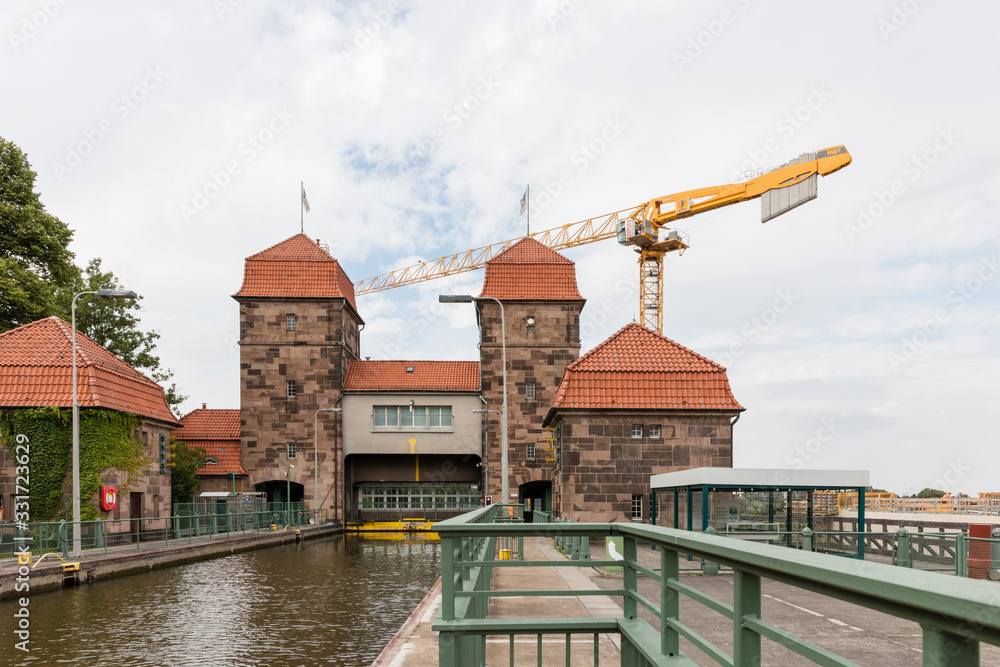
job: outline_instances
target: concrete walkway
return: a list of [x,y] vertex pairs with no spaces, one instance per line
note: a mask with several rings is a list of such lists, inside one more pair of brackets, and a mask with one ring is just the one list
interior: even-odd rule
[[[431,626],[441,607],[440,581],[437,583],[390,644],[374,662],[372,667],[432,667],[438,664],[437,637]],[[545,617],[588,617],[621,616],[621,607],[609,596],[589,596],[578,598],[569,595],[539,598],[511,597],[491,598],[489,618]],[[494,590],[599,590],[592,578],[603,576],[591,567],[515,567],[500,567],[494,570]],[[524,559],[531,561],[549,560],[566,562],[566,558],[553,547],[550,540],[539,537],[525,538]],[[545,635],[542,641],[542,666],[565,666],[565,635]],[[592,635],[578,635],[571,639],[571,665],[594,665],[594,640]],[[536,664],[538,641],[534,636],[517,636],[514,641],[514,665]],[[487,637],[487,665],[510,665],[508,637]],[[600,664],[618,664],[620,657],[620,637],[616,635],[600,635],[598,643]]]

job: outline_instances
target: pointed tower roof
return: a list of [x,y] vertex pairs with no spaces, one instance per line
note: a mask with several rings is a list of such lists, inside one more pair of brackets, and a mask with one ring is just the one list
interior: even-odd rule
[[630,323],[567,367],[553,405],[545,421],[550,421],[556,410],[564,408],[615,408],[743,411],[742,407],[733,396],[724,367],[636,323]]
[[[54,316],[27,324],[0,334],[0,407],[36,407],[45,406],[72,407],[72,328],[68,323]],[[77,332],[77,388],[79,405],[83,407],[101,407],[135,414],[173,424],[179,423],[170,410],[161,387],[152,380],[83,334]]]
[[503,300],[514,300],[583,301],[577,286],[574,263],[533,238],[525,237],[487,262],[484,283],[480,297],[490,297]]
[[301,233],[246,258],[243,284],[233,298],[345,298],[356,312],[355,295],[353,285],[340,265],[318,242]]

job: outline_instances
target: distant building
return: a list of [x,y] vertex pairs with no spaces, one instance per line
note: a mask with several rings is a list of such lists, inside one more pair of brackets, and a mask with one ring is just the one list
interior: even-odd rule
[[[144,445],[150,464],[148,474],[127,480],[121,470],[107,469],[101,473],[101,481],[112,486],[132,485],[131,493],[122,494],[116,510],[100,513],[104,518],[124,520],[170,516],[170,474],[168,461],[170,433],[180,425],[167,404],[162,388],[153,381],[80,332],[76,334],[78,402],[82,410],[90,408],[133,414],[142,418],[142,425],[133,437]],[[70,410],[72,405],[72,330],[69,324],[54,316],[27,324],[0,334],[0,409],[6,411],[49,406]],[[0,447],[0,490],[5,520],[9,520],[15,492],[15,463],[8,448]],[[81,451],[102,446],[81,431]],[[138,531],[138,521],[111,528],[112,532]],[[164,522],[145,522],[141,530],[164,529]],[[68,490],[63,497],[63,508],[71,509],[72,499]],[[80,501],[99,508],[96,494]],[[67,434],[66,451],[70,448],[72,434]],[[72,472],[67,472],[67,490]],[[3,434],[5,439],[16,434]]]
[[[732,465],[732,426],[743,408],[734,399],[723,367],[637,324],[630,324],[581,358],[580,322],[585,300],[578,290],[574,263],[534,239],[525,238],[487,262],[483,290],[474,304],[479,328],[480,361],[362,360],[359,336],[364,323],[357,310],[352,284],[339,264],[319,243],[299,234],[246,259],[243,287],[233,296],[240,304],[241,452],[248,479],[243,491],[267,492],[269,500],[285,500],[287,473],[293,500],[325,508],[330,519],[423,516],[443,510],[460,511],[486,500],[515,502],[575,519],[600,521],[649,519],[649,475],[692,467]],[[507,390],[510,498],[501,498],[501,450],[500,413]]]
[[240,409],[208,409],[204,403],[201,408],[195,410],[180,418],[182,426],[173,432],[174,439],[193,447],[199,447],[205,450],[207,458],[206,464],[197,471],[200,492],[241,492],[249,473],[242,467],[240,440]]

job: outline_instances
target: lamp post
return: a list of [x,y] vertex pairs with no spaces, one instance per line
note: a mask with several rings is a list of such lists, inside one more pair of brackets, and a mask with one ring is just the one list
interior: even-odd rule
[[501,301],[493,297],[474,297],[470,295],[439,295],[439,303],[472,303],[483,300],[493,300],[499,305],[501,312],[503,380],[503,397],[501,417],[501,484],[503,504],[509,503],[508,472],[508,430],[507,375],[504,307]]
[[72,492],[73,525],[72,536],[72,556],[78,558],[82,556],[81,532],[81,520],[80,475],[79,414],[77,375],[76,335],[75,314],[76,299],[84,295],[95,295],[105,298],[114,298],[135,299],[139,296],[132,290],[115,290],[101,289],[101,290],[81,292],[75,295],[71,302],[71,328],[72,350],[71,366],[72,370],[72,471],[73,475]]
[[[315,506],[314,508],[317,512],[316,519],[317,525],[319,522],[319,513],[318,478],[318,414],[321,412],[330,412],[337,413],[342,412],[342,408],[323,408],[315,411],[314,418],[314,502]],[[337,470],[337,462],[335,458],[334,479],[336,482]],[[336,451],[334,455],[336,458]]]
[[291,525],[290,496],[290,469],[295,467],[289,462],[286,469],[286,525]]
[[[488,480],[489,482],[488,473],[488,454],[487,459],[482,462],[483,470],[483,476],[485,477],[484,490],[484,496],[489,495]],[[502,416],[502,411],[496,410],[483,409],[473,411],[474,414],[482,414],[495,413]],[[488,427],[484,440],[484,450],[488,453]]]

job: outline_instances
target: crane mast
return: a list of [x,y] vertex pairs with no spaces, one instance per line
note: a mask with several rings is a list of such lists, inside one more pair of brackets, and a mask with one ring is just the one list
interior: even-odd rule
[[[741,202],[761,198],[761,223],[766,222],[816,198],[818,176],[826,176],[849,165],[852,160],[845,146],[835,146],[802,155],[788,163],[764,172],[743,182],[685,191],[653,199],[637,206],[528,235],[554,250],[558,250],[616,237],[620,244],[634,246],[639,255],[640,323],[662,335],[663,325],[663,258],[667,253],[677,251],[681,254],[689,247],[684,233],[668,228],[675,221]],[[519,237],[378,275],[355,283],[355,295],[363,295],[484,267],[488,261],[524,237]]]

